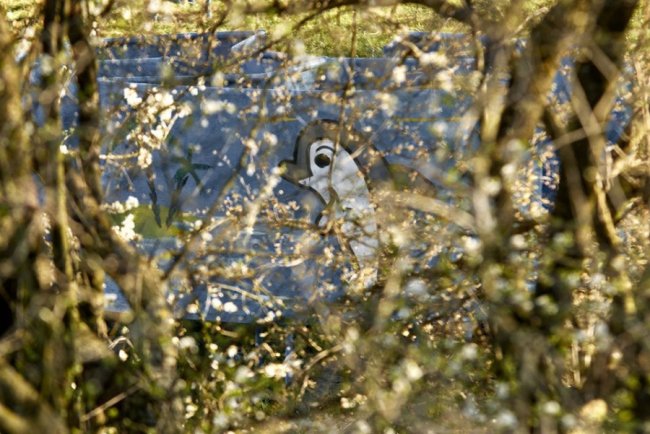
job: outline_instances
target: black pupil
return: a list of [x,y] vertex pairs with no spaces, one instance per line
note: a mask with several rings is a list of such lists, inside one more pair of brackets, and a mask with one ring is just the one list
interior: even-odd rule
[[318,167],[323,168],[329,166],[331,162],[331,160],[329,156],[325,154],[317,154],[315,158],[315,163]]

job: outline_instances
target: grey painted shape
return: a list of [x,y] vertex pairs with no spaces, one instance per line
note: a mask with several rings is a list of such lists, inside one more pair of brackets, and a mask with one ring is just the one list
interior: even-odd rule
[[187,33],[164,35],[140,36],[109,38],[105,39],[98,49],[99,59],[132,59],[158,57],[171,57],[207,60],[211,58],[225,58],[230,56],[230,50],[233,45],[251,36],[254,32],[246,31],[232,31],[230,32],[216,32],[212,35],[205,33]]

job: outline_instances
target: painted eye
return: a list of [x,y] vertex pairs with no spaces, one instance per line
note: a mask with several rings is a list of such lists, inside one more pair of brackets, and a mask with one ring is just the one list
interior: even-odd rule
[[326,154],[321,153],[316,155],[314,161],[317,166],[321,168],[325,168],[331,164],[331,157]]

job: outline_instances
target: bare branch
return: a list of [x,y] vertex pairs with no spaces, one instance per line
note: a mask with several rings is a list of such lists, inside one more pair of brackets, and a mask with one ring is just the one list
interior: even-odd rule
[[474,14],[469,2],[459,6],[446,0],[408,0],[404,1],[396,0],[382,0],[378,1],[366,0],[327,0],[323,1],[315,0],[302,0],[285,2],[281,0],[274,0],[270,2],[262,2],[248,3],[244,9],[244,12],[250,14],[274,12],[280,14],[297,14],[307,12],[318,11],[322,12],[333,9],[348,6],[368,7],[373,6],[382,6],[387,7],[402,4],[417,4],[430,8],[443,18],[450,18],[463,23],[469,24]]

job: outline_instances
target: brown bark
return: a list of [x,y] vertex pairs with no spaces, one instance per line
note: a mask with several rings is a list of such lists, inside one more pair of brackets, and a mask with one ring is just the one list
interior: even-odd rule
[[[620,291],[614,296],[609,324],[613,337],[614,346],[597,355],[587,379],[583,399],[598,398],[610,399],[617,387],[627,388],[626,379],[620,377],[620,382],[610,381],[615,377],[605,374],[612,349],[631,344],[627,351],[626,363],[631,367],[636,366],[635,360],[639,342],[630,342],[627,334],[631,325],[625,320],[630,317],[625,308],[626,288],[629,283],[616,261],[620,253],[618,239],[612,224],[611,211],[603,197],[606,193],[606,174],[602,170],[602,160],[605,153],[605,139],[603,129],[615,97],[613,91],[619,70],[623,67],[625,48],[625,31],[638,4],[635,0],[616,1],[607,0],[595,2],[592,8],[596,20],[585,44],[587,56],[576,64],[577,90],[574,103],[575,115],[568,124],[568,131],[582,130],[587,134],[560,149],[561,168],[559,189],[548,236],[550,240],[563,233],[569,233],[575,242],[562,254],[555,253],[544,272],[547,278],[538,281],[537,296],[548,296],[558,307],[556,314],[542,316],[548,334],[563,326],[570,314],[574,288],[565,277],[568,273],[580,271],[584,259],[588,257],[589,230],[592,230],[601,252],[605,254],[604,270],[612,285]],[[644,382],[639,389],[634,408],[638,420],[645,420],[644,411],[650,401],[646,386]],[[614,75],[603,69],[603,62],[615,68]],[[642,382],[646,375],[644,371],[637,371]],[[600,177],[593,176],[600,172]]]
[[13,58],[13,43],[8,22],[0,15],[0,324],[0,337],[14,326],[18,299],[25,289],[38,284],[38,279],[30,264],[39,245],[39,231],[35,216],[37,204],[35,187],[31,178],[31,149],[24,127],[24,118],[19,90],[20,75]]
[[[605,251],[611,250],[613,242],[596,207],[599,185],[592,173],[598,169],[605,142],[602,129],[613,100],[613,93],[609,91],[616,77],[604,74],[598,67],[594,57],[578,62],[576,66],[578,84],[584,91],[586,102],[570,123],[569,131],[584,129],[588,135],[560,149],[561,171],[557,202],[553,211],[549,240],[568,231],[576,242],[562,253],[549,244],[544,264],[533,299],[533,312],[521,312],[501,290],[499,282],[514,282],[508,262],[514,217],[511,193],[501,172],[510,159],[508,153],[510,142],[528,143],[548,107],[547,98],[561,58],[568,46],[581,38],[584,46],[594,55],[604,54],[610,63],[620,68],[622,63],[624,33],[637,1],[594,1],[580,2],[560,1],[533,31],[527,48],[512,70],[512,79],[491,157],[489,175],[502,181],[502,188],[493,201],[497,230],[486,237],[486,262],[483,266],[483,290],[487,292],[493,307],[490,317],[492,337],[498,353],[496,367],[498,377],[513,381],[512,407],[523,425],[533,428],[540,422],[536,410],[546,400],[556,400],[568,411],[581,402],[562,383],[564,358],[569,332],[564,326],[571,313],[573,289],[566,280],[570,273],[580,272],[585,255],[585,225],[593,224]],[[585,123],[594,117],[600,127]]]

